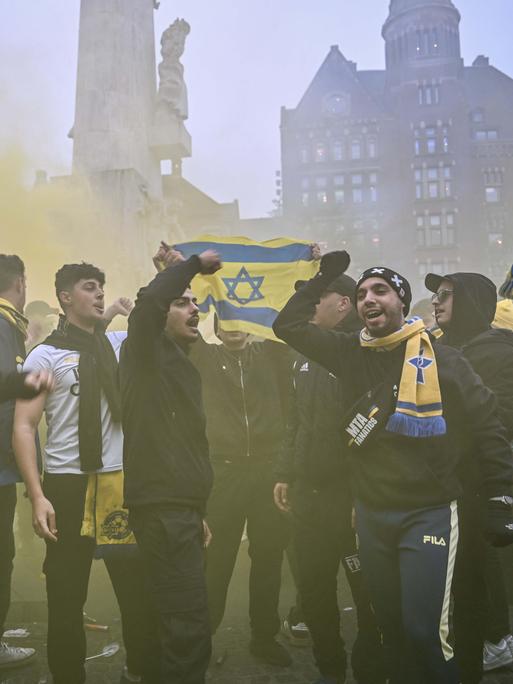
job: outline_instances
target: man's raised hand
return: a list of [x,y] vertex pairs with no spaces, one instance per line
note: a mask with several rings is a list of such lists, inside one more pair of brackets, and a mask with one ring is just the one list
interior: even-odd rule
[[210,275],[216,272],[223,267],[221,261],[219,254],[213,249],[208,249],[201,253],[199,257],[201,264],[201,273],[204,275]]

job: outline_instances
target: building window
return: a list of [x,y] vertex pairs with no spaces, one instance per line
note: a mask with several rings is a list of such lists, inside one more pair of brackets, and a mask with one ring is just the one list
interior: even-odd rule
[[481,109],[477,109],[473,111],[472,111],[470,115],[471,122],[474,123],[483,123],[484,121],[484,111]]
[[341,189],[335,189],[334,194],[335,204],[339,205],[344,204],[345,200],[345,191]]
[[414,152],[416,156],[419,156],[421,153],[421,144],[419,139],[415,139],[414,142]]
[[486,203],[495,203],[500,202],[500,189],[497,187],[492,187],[490,186],[485,188]]
[[310,185],[310,178],[308,177],[303,177],[301,181],[301,187],[304,191],[305,190],[309,189]]
[[485,191],[486,203],[497,203],[501,201],[501,188],[504,179],[503,172],[499,169],[488,169],[484,171]]
[[334,186],[344,186],[345,182],[345,176],[343,175],[335,175],[333,179],[333,182]]
[[320,204],[327,204],[328,200],[328,196],[326,191],[318,191],[317,194],[317,202]]
[[430,106],[439,104],[440,100],[439,85],[424,85],[418,87],[418,102],[420,106]]
[[436,154],[436,138],[427,138],[426,143],[426,145],[427,153],[431,155]]
[[455,244],[454,214],[449,214],[445,215],[439,214],[432,214],[428,216],[417,216],[417,243],[419,247],[440,247],[451,246]]
[[320,189],[322,188],[326,188],[327,186],[327,178],[323,176],[317,176],[315,180],[316,187]]
[[363,180],[363,176],[360,174],[355,174],[351,176],[352,185],[362,185]]
[[484,141],[494,141],[498,139],[498,131],[493,129],[491,130],[478,130],[474,131],[474,139],[479,142]]
[[430,246],[441,246],[442,242],[442,224],[440,215],[432,215],[429,217],[430,235]]
[[344,159],[344,146],[342,142],[341,141],[337,141],[333,143],[332,152],[332,156],[334,161],[340,161]]
[[428,197],[431,199],[438,199],[439,195],[439,191],[438,182],[429,182],[428,185]]
[[326,161],[327,156],[326,147],[323,143],[318,143],[315,148],[315,161],[318,163]]
[[360,140],[353,140],[351,144],[351,159],[353,160],[357,160],[361,159],[361,144]]
[[377,190],[376,186],[372,185],[370,187],[370,200],[372,203],[376,203],[378,198],[377,195]]
[[375,138],[369,138],[367,142],[367,148],[368,156],[371,160],[377,157],[377,142]]
[[414,175],[416,191],[416,199],[431,199],[448,198],[452,196],[452,170],[450,166],[444,167],[433,167],[415,170]]
[[363,190],[360,188],[353,188],[352,193],[352,197],[354,205],[355,204],[361,204],[363,201]]

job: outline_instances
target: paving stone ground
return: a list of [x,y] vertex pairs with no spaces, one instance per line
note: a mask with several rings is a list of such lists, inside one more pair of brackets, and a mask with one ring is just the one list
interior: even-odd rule
[[[225,620],[214,641],[214,655],[228,654],[223,666],[211,665],[209,684],[312,684],[318,675],[312,661],[310,649],[291,647],[283,636],[279,637],[293,656],[293,665],[287,669],[263,665],[248,653],[249,631],[247,616],[247,602],[248,570],[247,547],[242,544],[230,591]],[[42,549],[38,549],[29,557],[22,553],[17,556],[14,579],[14,598],[7,629],[26,628],[30,633],[29,638],[8,640],[12,644],[31,646],[37,649],[37,657],[30,667],[0,672],[0,684],[50,684],[45,654],[46,624],[45,620],[44,583],[40,572]],[[96,561],[93,568],[86,612],[110,628],[107,632],[87,632],[88,655],[99,653],[104,646],[112,642],[122,643],[119,615],[103,564]],[[88,665],[87,684],[118,684],[124,660],[123,648],[114,657],[93,660]],[[341,577],[339,599],[342,612],[342,628],[349,645],[355,637],[355,616],[345,580]],[[294,590],[288,568],[284,566],[281,614],[286,615],[294,599]],[[513,684],[513,670],[506,669],[485,677],[485,684]],[[347,684],[355,684],[349,672]]]

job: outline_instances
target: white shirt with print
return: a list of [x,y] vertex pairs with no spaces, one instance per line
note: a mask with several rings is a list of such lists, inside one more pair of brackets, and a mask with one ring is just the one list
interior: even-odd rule
[[[83,474],[80,468],[78,427],[79,419],[79,400],[80,386],[78,369],[80,353],[76,351],[59,349],[49,345],[41,344],[31,351],[24,364],[24,371],[33,371],[48,370],[53,372],[55,377],[55,390],[48,395],[45,406],[45,416],[48,429],[46,445],[44,451],[44,470],[49,473],[68,474]],[[103,446],[102,457],[103,467],[96,472],[108,472],[122,469],[123,438],[121,424],[113,422],[106,398],[102,390],[101,401],[101,415]],[[127,332],[108,332],[107,336],[119,361],[119,352],[122,343],[127,336]]]

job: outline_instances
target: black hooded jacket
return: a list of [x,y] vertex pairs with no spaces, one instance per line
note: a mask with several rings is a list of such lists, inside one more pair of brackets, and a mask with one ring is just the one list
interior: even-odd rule
[[[314,487],[322,487],[335,481],[343,485],[349,485],[349,477],[346,457],[341,446],[341,423],[344,412],[343,389],[337,377],[319,364],[309,360],[304,355],[298,355],[294,365],[289,404],[286,438],[275,471],[276,482],[292,483],[298,480]],[[360,331],[362,322],[353,310],[336,330],[348,332]]]
[[[490,280],[481,274],[467,273],[456,273],[442,277],[452,283],[454,291],[452,312],[450,325],[444,332],[441,342],[460,349],[475,371],[496,396],[498,403],[499,415],[507,431],[509,439],[513,439],[513,332],[509,330],[492,328],[497,302],[497,294],[495,286]],[[439,278],[430,280],[428,287],[435,289],[436,281]]]

